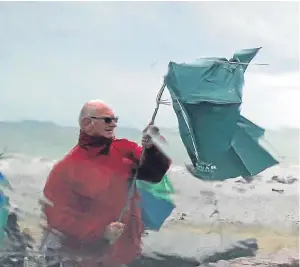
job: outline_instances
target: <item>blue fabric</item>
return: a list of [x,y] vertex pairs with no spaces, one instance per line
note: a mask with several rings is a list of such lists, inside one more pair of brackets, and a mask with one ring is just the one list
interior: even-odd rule
[[[2,191],[0,187],[0,210],[1,208],[0,213],[2,210],[3,205],[5,205],[7,201],[7,198]],[[4,175],[0,172],[0,185],[2,186],[4,185],[5,187],[8,183],[8,182]]]
[[[7,196],[6,197],[0,188],[0,230],[0,245],[5,235],[4,228],[6,227],[7,223],[8,213],[8,209],[7,205],[9,204],[9,200]],[[5,176],[0,172],[0,185],[4,186],[8,186],[9,184]]]
[[138,191],[140,195],[140,205],[142,217],[142,220],[144,224],[145,229],[157,231],[160,229],[164,222],[169,216],[175,207],[175,205],[168,200],[160,198],[155,197],[155,196],[146,190],[142,188],[138,188]]
[[6,179],[2,173],[1,171],[0,174],[0,183],[5,180],[6,180]]

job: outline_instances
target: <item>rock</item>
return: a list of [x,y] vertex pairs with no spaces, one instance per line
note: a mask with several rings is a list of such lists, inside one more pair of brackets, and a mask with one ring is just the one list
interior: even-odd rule
[[161,253],[156,253],[155,256],[151,256],[143,255],[138,259],[127,266],[130,267],[196,267],[200,266],[200,262],[194,259],[172,255],[168,255]]
[[262,176],[260,175],[254,175],[256,176],[252,176],[244,177],[235,181],[235,183],[239,183],[248,184],[254,181],[254,180],[256,181],[260,181],[262,180]]
[[211,190],[200,190],[200,194],[207,197],[214,197],[215,196],[215,192],[214,192]]
[[247,181],[243,179],[238,179],[240,180],[236,180],[235,183],[241,183],[245,184],[248,183]]
[[299,254],[297,250],[293,251],[283,250],[276,253],[273,253],[266,256],[246,257],[241,258],[228,261],[220,261],[214,264],[210,264],[205,266],[218,267],[240,267],[245,266],[270,267],[299,267]]
[[255,255],[258,249],[257,239],[248,239],[244,240],[238,241],[230,246],[224,248],[220,251],[215,251],[212,255],[208,256],[201,261],[202,264],[209,263],[213,263],[217,262],[221,260],[229,260],[237,258],[246,257]]
[[271,179],[271,181],[280,183],[285,184],[292,184],[296,182],[297,180],[298,182],[298,179],[294,177],[290,176],[283,178],[285,177],[279,177],[278,175],[274,175]]
[[255,239],[238,240],[230,238],[224,237],[221,240],[219,235],[211,234],[201,234],[194,232],[188,232],[174,231],[163,229],[159,233],[151,232],[148,236],[143,239],[144,247],[142,256],[129,265],[129,267],[184,267],[201,266],[210,262],[216,262],[220,260],[226,260],[239,257],[254,256],[258,247]]
[[280,183],[284,183],[284,179],[283,178],[278,176],[279,175],[274,175],[273,177],[272,175],[271,181],[274,181]]
[[145,230],[142,234],[142,237],[145,237],[149,235],[149,231]]
[[255,176],[250,176],[248,177],[243,177],[243,178],[247,183],[251,183],[255,178]]
[[233,189],[240,193],[245,193],[246,191],[246,189],[245,188],[237,187],[236,188],[235,186],[231,188]]
[[272,188],[272,191],[280,193],[283,193],[285,191],[281,189],[276,189]]
[[297,180],[298,182],[298,179],[294,177],[290,176],[288,176],[287,179],[287,184],[292,184],[296,182]]
[[182,213],[179,219],[180,220],[185,220],[185,217],[188,216],[184,213]]

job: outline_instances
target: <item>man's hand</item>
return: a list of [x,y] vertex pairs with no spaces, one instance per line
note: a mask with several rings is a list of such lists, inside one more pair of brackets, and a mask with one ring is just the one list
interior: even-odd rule
[[104,238],[109,241],[110,244],[113,244],[120,236],[123,233],[125,226],[126,225],[120,222],[113,222],[109,225],[108,225],[104,233]]
[[151,137],[145,134],[142,136],[142,146],[146,148],[147,149],[151,148],[153,145],[151,138]]
[[152,147],[153,145],[152,139],[151,136],[158,136],[160,135],[159,128],[156,126],[149,124],[143,131],[142,142],[142,146],[146,148],[147,149]]

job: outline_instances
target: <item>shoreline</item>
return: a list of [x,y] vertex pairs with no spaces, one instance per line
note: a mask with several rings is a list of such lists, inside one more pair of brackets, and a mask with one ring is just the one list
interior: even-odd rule
[[259,248],[259,253],[275,253],[283,249],[299,249],[299,231],[288,231],[287,229],[283,229],[279,233],[279,229],[272,229],[265,226],[243,225],[231,224],[225,223],[205,225],[193,225],[182,222],[170,222],[167,226],[163,227],[163,230],[170,231],[179,231],[205,235],[209,234],[214,235],[219,235],[221,243],[222,237],[228,237],[228,236],[240,239],[244,239],[253,238],[257,239],[257,241]]

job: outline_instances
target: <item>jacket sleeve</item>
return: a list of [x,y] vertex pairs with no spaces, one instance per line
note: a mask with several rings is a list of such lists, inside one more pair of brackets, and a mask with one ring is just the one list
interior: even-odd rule
[[[145,150],[144,158],[142,159],[142,163],[138,170],[138,179],[154,183],[159,183],[163,178],[170,166],[171,160],[165,156],[162,152],[158,151],[160,150],[154,145],[150,148]],[[131,147],[131,154],[134,160],[138,162],[141,158],[143,148],[135,143],[130,141]]]
[[45,197],[51,204],[44,207],[44,212],[46,216],[48,227],[55,229],[64,235],[78,239],[85,240],[96,240],[102,233],[105,226],[101,225],[101,220],[95,220],[95,215],[88,212],[81,211],[77,209],[72,208],[69,203],[69,199],[74,192],[67,178],[68,174],[65,169],[63,169],[61,163],[53,168],[49,175],[43,191]]

